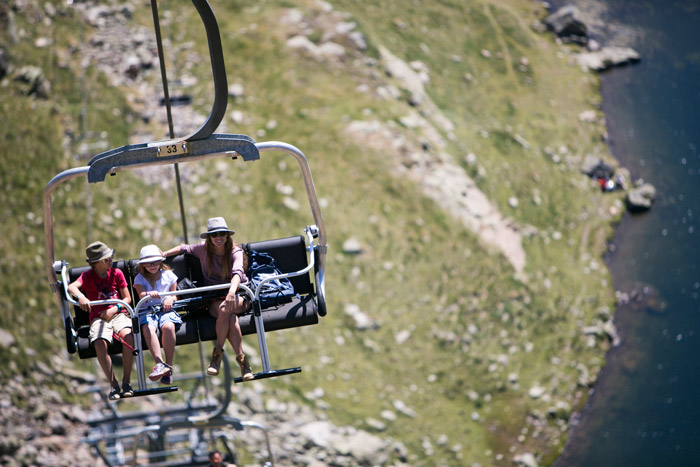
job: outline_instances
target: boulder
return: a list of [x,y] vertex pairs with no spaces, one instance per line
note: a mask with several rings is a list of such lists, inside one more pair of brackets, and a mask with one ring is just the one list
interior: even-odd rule
[[565,41],[581,44],[586,44],[588,39],[587,34],[587,28],[582,19],[581,13],[575,6],[568,5],[561,8],[549,16],[545,20],[545,24],[549,30]]
[[576,61],[582,68],[595,71],[603,71],[612,67],[624,65],[630,63],[637,63],[640,59],[640,54],[633,49],[628,47],[618,47],[613,46],[605,47],[596,51],[583,53],[576,55]]
[[538,463],[536,458],[534,454],[530,453],[523,453],[516,455],[513,459],[515,465],[525,467],[538,467]]
[[654,201],[656,194],[656,190],[654,186],[648,183],[644,183],[643,185],[634,188],[628,192],[626,201],[629,212],[642,212],[650,209]]
[[15,339],[11,333],[2,328],[0,328],[0,347],[7,348],[8,348],[12,347],[15,343]]
[[27,84],[24,92],[28,95],[35,95],[38,97],[45,99],[49,97],[51,86],[49,81],[45,77],[41,68],[34,66],[26,66],[18,70],[15,78],[16,80]]

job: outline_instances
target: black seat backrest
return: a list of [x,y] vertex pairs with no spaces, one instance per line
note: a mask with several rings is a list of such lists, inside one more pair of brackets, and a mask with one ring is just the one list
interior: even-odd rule
[[169,266],[177,277],[178,278],[178,282],[185,278],[189,278],[196,286],[204,286],[203,276],[199,259],[192,255],[184,253],[166,258],[165,264]]
[[[171,269],[178,279],[178,283],[185,278],[189,278],[196,286],[204,286],[203,276],[199,259],[195,256],[183,253],[175,256],[167,257],[164,263]],[[129,268],[131,272],[130,278],[132,285],[139,272],[138,265],[139,259],[129,260]],[[134,299],[133,305],[134,307],[139,300],[135,289],[131,291]]]
[[[308,266],[308,262],[305,239],[301,235],[299,236],[255,242],[251,242],[244,246],[244,250],[248,251],[253,250],[260,252],[265,252],[274,258],[277,265],[281,272],[286,273],[294,272],[302,269]],[[313,285],[310,280],[310,276],[309,273],[289,278],[294,288],[295,293],[303,294],[311,294],[314,292]]]
[[[183,253],[175,256],[167,257],[164,262],[173,272],[177,276],[179,281],[184,278],[188,278],[194,282],[201,285],[203,280],[200,262],[198,258],[192,255]],[[129,263],[132,279],[139,273],[138,266],[139,259],[131,259]]]
[[[113,267],[120,269],[124,274],[129,287],[130,292],[132,295],[132,305],[133,303],[133,296],[132,283],[129,265],[128,261],[121,260],[113,262]],[[89,314],[77,306],[74,306],[75,316],[74,324],[77,329],[83,326],[89,325]],[[88,266],[77,267],[69,269],[69,284],[73,282],[84,272],[89,270],[91,266],[87,265]]]

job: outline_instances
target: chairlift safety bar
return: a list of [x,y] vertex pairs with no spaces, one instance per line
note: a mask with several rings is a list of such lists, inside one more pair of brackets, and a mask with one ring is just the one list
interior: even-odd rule
[[104,181],[107,173],[115,174],[122,170],[158,165],[170,164],[215,158],[234,153],[243,157],[244,161],[258,160],[260,152],[278,150],[292,155],[299,164],[318,235],[318,244],[315,251],[318,255],[317,292],[325,303],[325,258],[327,250],[327,241],[326,232],[308,162],[304,154],[297,148],[286,143],[278,142],[255,143],[249,137],[242,135],[227,135],[215,134],[205,140],[188,142],[189,152],[186,156],[176,155],[162,158],[157,155],[157,145],[144,144],[125,146],[95,156],[87,166],[69,169],[55,176],[46,186],[43,196],[43,207],[46,260],[45,264],[50,286],[53,292],[60,293],[56,288],[57,280],[54,270],[55,252],[53,225],[52,195],[59,185],[71,179],[87,175],[89,182]]

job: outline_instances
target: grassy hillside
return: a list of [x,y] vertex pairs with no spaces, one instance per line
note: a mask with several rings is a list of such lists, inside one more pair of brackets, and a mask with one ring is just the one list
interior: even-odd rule
[[[404,441],[412,464],[508,464],[515,455],[531,451],[548,464],[562,448],[571,411],[582,405],[609,344],[606,335],[586,336],[582,328],[608,320],[614,301],[608,273],[601,258],[620,207],[618,197],[602,194],[578,169],[585,154],[608,157],[603,124],[580,122],[580,112],[598,108],[597,80],[570,63],[570,51],[530,26],[546,13],[536,3],[524,0],[499,0],[419,2],[400,0],[373,3],[338,0],[331,2],[273,0],[262,2],[211,2],[219,20],[229,82],[243,85],[243,96],[229,99],[229,111],[243,112],[239,123],[228,115],[219,132],[247,134],[259,141],[282,140],[301,148],[309,159],[330,239],[327,272],[328,316],[312,328],[272,333],[268,338],[274,366],[304,366],[302,374],[265,382],[266,391],[278,398],[323,407],[332,421],[372,431],[367,421],[404,403],[409,409],[379,435]],[[31,359],[46,359],[64,346],[59,315],[45,282],[41,191],[52,176],[62,170],[86,164],[78,155],[81,142],[107,141],[109,148],[168,136],[156,118],[147,121],[133,108],[133,90],[114,86],[94,61],[82,68],[85,39],[96,33],[73,8],[55,1],[56,15],[35,1],[0,6],[0,45],[9,52],[11,69],[0,84],[0,196],[6,230],[0,238],[0,325],[18,340],[12,348],[0,348],[0,358],[11,361],[0,373],[3,379],[28,370]],[[419,61],[430,71],[424,91],[454,129],[433,125],[447,145],[423,149],[448,153],[522,234],[527,264],[521,278],[510,263],[398,172],[392,146],[381,150],[347,136],[350,121],[377,121],[390,126],[419,147],[427,136],[401,122],[404,116],[425,110],[410,103],[409,95],[382,67],[381,47],[407,63]],[[116,247],[119,257],[136,257],[141,245],[154,241],[164,248],[180,241],[180,223],[171,168],[120,174],[90,188],[77,180],[55,195],[57,257],[81,265],[85,244],[98,238]],[[283,203],[288,189],[304,207],[304,189],[290,162],[268,153],[256,164],[223,161],[181,165],[190,240],[212,215],[224,215],[235,228],[240,242],[298,234],[311,220],[307,209],[292,210]],[[198,18],[187,2],[160,4],[171,80],[197,83],[186,89],[201,114],[208,114],[212,86],[206,48]],[[346,55],[330,60],[287,45],[287,39],[302,33],[317,46],[333,40],[347,48]],[[37,65],[52,86],[48,99],[27,93],[27,84],[16,79],[19,68]],[[366,40],[366,50],[352,45],[335,27],[351,21]],[[358,331],[346,310],[356,306],[376,323],[376,330]],[[130,26],[151,27],[148,7],[135,2]],[[364,249],[361,255],[345,255],[340,247],[347,238],[357,238]],[[315,388],[323,389],[323,405],[304,396]],[[162,113],[155,95],[145,95],[145,106]],[[303,24],[286,21],[292,9],[301,13]],[[51,47],[35,47],[36,39],[50,37]],[[386,99],[380,90],[394,87],[398,95]],[[189,365],[186,348],[177,353],[183,366]],[[91,363],[70,358],[78,367],[92,369]],[[142,77],[157,83],[156,69]]]

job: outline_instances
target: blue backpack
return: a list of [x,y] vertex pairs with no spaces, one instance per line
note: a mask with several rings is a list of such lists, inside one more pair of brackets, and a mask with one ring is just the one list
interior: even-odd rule
[[[274,275],[281,275],[282,273],[277,266],[273,257],[266,253],[250,250],[249,253],[249,265],[248,274],[251,288],[254,292],[262,281],[267,278]],[[290,302],[295,294],[291,282],[286,278],[270,280],[264,284],[259,296],[262,309],[272,306],[276,306],[285,303]]]

